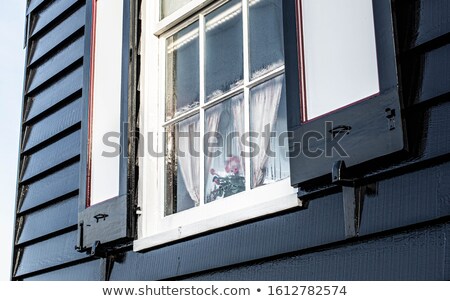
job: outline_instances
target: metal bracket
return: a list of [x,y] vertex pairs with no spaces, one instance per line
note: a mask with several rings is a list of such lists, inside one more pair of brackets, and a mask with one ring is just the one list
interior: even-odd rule
[[388,127],[390,131],[395,130],[396,126],[396,122],[395,120],[396,116],[396,112],[395,109],[388,108],[385,110],[386,116],[386,117],[388,120]]
[[349,178],[347,174],[347,170],[345,162],[342,160],[338,161],[337,161],[333,164],[332,171],[332,183],[347,187],[354,187],[355,185],[355,179]]
[[344,220],[345,232],[345,237],[348,238],[357,237],[359,234],[359,228],[360,230],[362,211],[365,191],[365,187],[342,187],[343,201]]
[[75,250],[79,251],[77,252],[82,252],[84,250],[83,241],[83,226],[84,226],[83,222],[80,222],[78,225],[78,239],[76,247],[75,245]]
[[91,248],[90,255],[93,256],[99,256],[99,251],[100,241],[95,241]]
[[345,234],[346,238],[358,237],[361,220],[363,200],[364,200],[365,188],[360,186],[356,185],[356,179],[349,177],[345,162],[341,160],[334,163],[332,169],[332,183],[342,186],[343,207],[344,215]]

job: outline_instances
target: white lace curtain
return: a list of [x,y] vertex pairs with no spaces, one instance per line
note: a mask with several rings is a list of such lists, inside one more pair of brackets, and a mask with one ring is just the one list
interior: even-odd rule
[[194,120],[190,119],[179,123],[179,132],[183,133],[183,137],[178,138],[179,150],[178,163],[188,194],[194,202],[197,207],[200,203],[200,125],[198,119]]
[[[205,158],[205,195],[209,193],[213,187],[211,170],[213,169],[222,176],[226,175],[226,164],[230,156],[240,159],[240,167],[239,174],[245,176],[245,162],[241,156],[242,146],[240,140],[245,131],[243,97],[239,95],[207,110],[205,122],[206,131],[219,133],[222,137],[224,142],[221,155],[216,157],[209,156]],[[280,103],[284,78],[280,76],[261,85],[251,91],[250,107],[251,111],[250,126],[252,131],[259,134],[257,138],[253,138],[253,142],[258,144],[260,151],[251,157],[252,167],[252,187],[256,187],[264,183],[269,157],[266,151],[272,139],[264,138],[262,134],[267,126],[272,133],[275,129]],[[201,154],[200,145],[200,137],[193,134],[200,133],[200,127],[198,119],[194,120],[189,119],[179,124],[179,132],[189,133],[188,138],[179,138],[179,150],[186,155],[178,157],[179,166],[188,194],[197,206],[200,202],[200,161],[202,156],[189,153],[193,149]],[[227,135],[235,131],[239,137],[234,138],[231,145],[227,145]],[[229,118],[229,122],[224,122],[221,118]]]
[[251,114],[250,123],[251,131],[255,132],[259,134],[257,138],[252,140],[258,144],[260,149],[259,153],[252,155],[251,159],[252,163],[252,187],[256,187],[264,183],[267,164],[269,156],[266,151],[271,141],[260,134],[264,132],[266,125],[272,133],[275,129],[282,91],[284,77],[280,76],[263,84],[251,91],[251,97],[250,102]]

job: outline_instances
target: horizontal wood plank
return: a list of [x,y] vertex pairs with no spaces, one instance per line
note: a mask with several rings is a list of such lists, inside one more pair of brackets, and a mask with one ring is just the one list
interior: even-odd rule
[[448,240],[450,233],[450,224],[421,229],[359,242],[332,249],[319,251],[307,254],[287,257],[275,260],[270,260],[238,267],[228,268],[183,279],[191,281],[241,281],[245,280],[264,281],[362,281],[416,280],[447,280],[450,266],[446,260],[449,245]]
[[36,152],[25,157],[22,162],[23,166],[21,176],[20,178],[22,182],[26,181],[66,161],[74,158],[80,154],[80,139],[81,137],[80,130],[78,130]]
[[85,7],[83,6],[52,29],[43,36],[33,40],[30,45],[28,50],[29,56],[29,64],[33,64],[53,49],[59,45],[69,37],[79,30],[84,27],[85,19]]
[[21,279],[21,280],[26,281],[100,281],[104,279],[103,270],[104,265],[103,263],[103,259],[81,263],[71,266],[53,271]]
[[27,96],[27,101],[25,107],[24,121],[28,121],[65,101],[69,97],[82,90],[83,71],[83,67],[78,67],[69,73],[63,76],[49,87],[38,93]]
[[23,151],[27,151],[43,142],[47,141],[56,135],[81,122],[81,100],[77,99],[50,115],[44,119],[32,124],[27,125],[25,131],[26,135],[23,147]]
[[23,226],[17,244],[21,244],[64,229],[77,224],[78,196],[75,196],[68,199],[56,203],[29,214],[23,217]]
[[59,73],[83,57],[84,47],[84,37],[82,36],[76,39],[68,45],[59,50],[55,55],[51,57],[41,64],[33,68],[31,68],[27,77],[27,93],[31,93],[37,88],[45,83]]
[[41,9],[32,13],[32,22],[30,30],[30,36],[32,37],[38,33],[50,23],[75,4],[81,1],[75,0],[55,0],[51,1],[48,1],[49,3]]
[[70,263],[81,259],[86,258],[86,254],[79,253],[74,249],[77,239],[77,231],[74,231],[55,237],[24,247],[22,251],[22,255],[18,263],[17,273],[14,276],[16,277],[41,270]]
[[21,186],[21,191],[19,195],[19,213],[29,210],[74,192],[78,190],[79,186],[79,177],[80,167],[79,163],[74,163],[43,178],[35,181],[24,186]]

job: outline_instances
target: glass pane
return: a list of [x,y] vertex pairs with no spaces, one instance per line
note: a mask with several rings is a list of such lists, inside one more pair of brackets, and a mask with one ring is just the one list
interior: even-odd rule
[[166,173],[167,177],[166,194],[166,215],[170,215],[199,205],[200,201],[200,139],[199,116],[195,115],[175,125],[170,126],[167,130],[166,139],[167,150],[166,153]]
[[207,100],[222,94],[237,86],[241,85],[243,81],[243,40],[242,17],[241,0],[232,0],[213,12],[206,16],[206,51],[205,55],[206,59],[205,66],[206,79],[205,85]]
[[119,145],[120,124],[122,52],[122,34],[123,0],[96,0],[96,14],[95,37],[93,43],[95,43],[94,63],[92,67],[93,71],[93,98],[90,108],[92,116],[91,127],[91,144],[90,195],[90,206],[120,195],[119,194],[120,153],[106,155],[102,152],[110,152],[110,147],[106,147],[102,138],[107,136],[109,141]]
[[309,119],[319,116],[354,102],[375,94],[379,92],[378,74],[372,0],[301,0],[302,7],[306,92],[306,108]]
[[166,56],[166,116],[168,120],[199,105],[199,38],[198,21],[180,31],[166,40],[167,55]]
[[256,87],[251,90],[250,101],[250,128],[252,137],[251,141],[259,147],[251,155],[251,187],[253,188],[275,182],[285,178],[289,177],[289,161],[288,154],[289,148],[288,144],[286,104],[284,82],[284,74]]
[[282,1],[278,0],[250,0],[249,17],[250,49],[251,79],[256,78],[284,64],[283,28],[282,17]]
[[161,6],[161,16],[160,18],[162,19],[166,17],[174,12],[183,6],[193,0],[160,0]]
[[242,147],[240,140],[245,131],[244,116],[243,95],[238,95],[207,110],[205,116],[205,127],[206,131],[205,142],[205,202],[207,203],[233,195],[240,192],[245,191],[245,171],[244,160],[241,155]]

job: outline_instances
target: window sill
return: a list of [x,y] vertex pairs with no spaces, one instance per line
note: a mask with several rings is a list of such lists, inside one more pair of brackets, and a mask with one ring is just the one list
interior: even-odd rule
[[303,205],[302,201],[297,198],[297,193],[290,193],[282,197],[273,199],[268,201],[246,207],[246,208],[229,212],[193,223],[187,224],[182,226],[145,237],[134,241],[134,251],[137,252],[142,251],[165,244],[178,241],[196,235],[253,219],[276,213],[282,211],[295,208],[301,208]]

